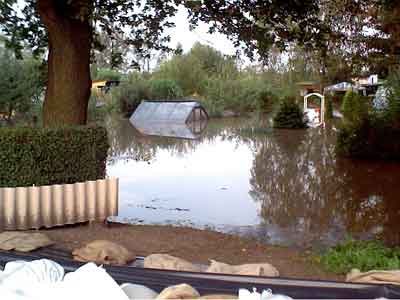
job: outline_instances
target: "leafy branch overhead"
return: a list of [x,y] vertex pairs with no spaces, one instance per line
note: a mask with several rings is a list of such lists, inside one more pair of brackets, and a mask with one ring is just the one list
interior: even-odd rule
[[[257,53],[259,58],[266,61],[271,48],[283,50],[295,44],[317,52],[322,64],[321,72],[324,78],[332,54],[339,52],[345,61],[354,66],[360,65],[360,70],[365,69],[365,64],[383,66],[387,69],[395,62],[400,49],[398,19],[400,12],[398,1],[390,0],[361,0],[357,1],[339,0],[200,0],[189,1],[178,0],[1,0],[0,5],[0,31],[7,36],[7,47],[12,48],[20,58],[22,49],[30,47],[35,55],[48,54],[48,79],[44,107],[44,125],[71,124],[86,124],[87,106],[90,93],[90,65],[94,48],[104,49],[100,36],[108,35],[104,40],[113,41],[127,45],[140,57],[150,56],[151,50],[160,51],[169,51],[170,37],[167,30],[174,26],[172,19],[177,13],[180,6],[188,10],[191,27],[195,27],[201,22],[208,23],[211,32],[218,31],[226,35],[252,59]],[[118,53],[111,52],[111,65],[124,62]],[[365,27],[376,34],[366,34]]]
[[44,24],[39,16],[38,8],[44,10],[50,19],[55,14],[66,18],[90,22],[93,31],[101,31],[116,39],[120,36],[125,36],[125,43],[132,45],[139,51],[145,49],[168,50],[169,35],[163,34],[167,28],[174,26],[171,19],[176,13],[179,5],[183,5],[189,10],[191,26],[196,26],[200,20],[211,25],[210,32],[218,31],[226,34],[235,41],[237,46],[244,42],[246,54],[252,55],[255,50],[259,50],[261,55],[266,54],[268,49],[274,44],[283,49],[288,42],[297,41],[303,43],[310,42],[319,32],[314,30],[319,26],[318,13],[318,6],[315,1],[287,1],[281,0],[269,1],[186,1],[178,0],[162,1],[118,0],[27,0],[22,10],[22,14],[18,13],[18,0],[6,0],[1,5],[1,14],[2,28],[7,36],[11,37],[9,45],[17,51],[21,50],[23,46],[29,46],[38,54],[47,48],[47,36]]

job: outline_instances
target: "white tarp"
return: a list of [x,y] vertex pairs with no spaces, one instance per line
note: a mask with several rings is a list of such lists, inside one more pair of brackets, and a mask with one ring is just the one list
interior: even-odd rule
[[112,300],[130,300],[124,292],[114,280],[106,272],[103,268],[99,267],[92,263],[89,263],[81,267],[74,272],[69,273],[64,276],[64,271],[62,267],[53,261],[44,259],[31,262],[12,262],[7,264],[4,271],[0,273],[0,298],[10,300],[77,300],[81,299]]

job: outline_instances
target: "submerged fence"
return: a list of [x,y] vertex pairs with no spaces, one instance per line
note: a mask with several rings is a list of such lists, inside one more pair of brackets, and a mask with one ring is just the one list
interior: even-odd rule
[[21,230],[45,227],[51,227],[78,223],[88,221],[105,219],[109,216],[118,214],[118,178],[108,179],[71,184],[9,188],[0,188],[0,228],[11,230]]

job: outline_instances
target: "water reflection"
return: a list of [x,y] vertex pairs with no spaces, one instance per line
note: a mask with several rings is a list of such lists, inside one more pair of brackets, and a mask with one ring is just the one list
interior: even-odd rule
[[[400,235],[396,229],[400,222],[400,202],[396,200],[400,191],[400,165],[393,163],[372,163],[337,159],[334,150],[335,131],[330,128],[294,131],[276,130],[270,133],[252,130],[255,120],[242,119],[212,120],[200,140],[186,140],[156,137],[146,137],[137,132],[126,120],[109,120],[108,125],[112,147],[108,169],[109,175],[120,177],[120,217],[128,221],[139,223],[170,223],[202,227],[209,226],[220,230],[255,236],[267,242],[305,247],[312,245],[323,245],[332,244],[349,234],[364,237],[378,235],[394,243],[400,243]],[[255,123],[267,127],[270,121],[266,119]]]
[[166,137],[178,138],[187,139],[199,139],[207,126],[207,120],[199,120],[189,123],[182,123],[182,124],[166,122],[163,123],[159,122],[131,122],[133,127],[143,135]]

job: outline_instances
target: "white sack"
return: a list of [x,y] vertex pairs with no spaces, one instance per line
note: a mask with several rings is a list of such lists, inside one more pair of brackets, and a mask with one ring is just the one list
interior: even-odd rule
[[31,262],[12,262],[7,264],[5,270],[0,276],[0,299],[15,300],[81,300],[93,299],[100,300],[130,300],[127,296],[111,276],[107,274],[105,270],[92,263],[89,263],[81,267],[74,272],[69,273],[63,277],[64,273],[63,268],[56,263],[48,260],[39,260]]

